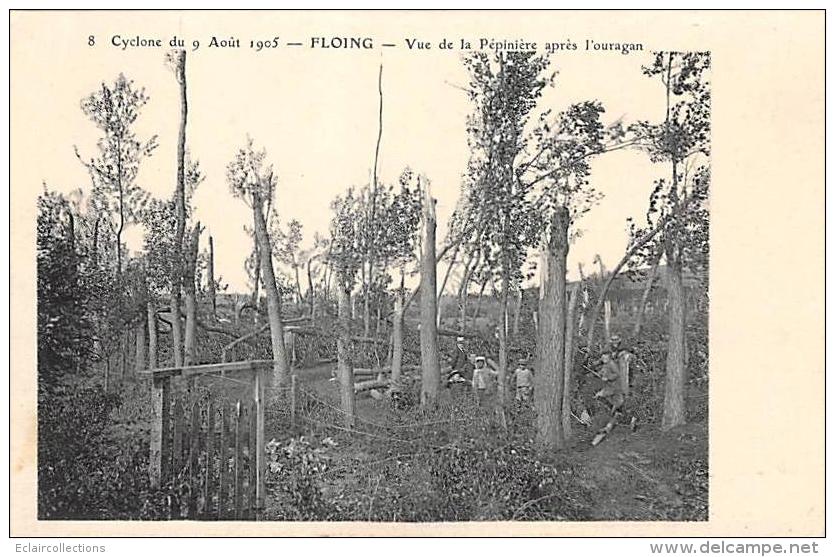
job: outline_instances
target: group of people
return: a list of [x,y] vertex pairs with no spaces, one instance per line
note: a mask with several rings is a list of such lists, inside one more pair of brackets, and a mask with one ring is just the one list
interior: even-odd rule
[[[637,428],[637,417],[628,415],[627,404],[630,386],[630,365],[634,357],[617,336],[613,335],[600,358],[593,366],[584,366],[586,370],[602,382],[602,387],[596,391],[593,398],[602,402],[607,406],[609,418],[605,425],[598,430],[592,444],[597,446],[622,419],[629,417],[629,428],[633,431]],[[450,388],[471,388],[480,405],[486,404],[498,385],[498,365],[489,357],[473,354],[467,351],[463,337],[457,337],[454,354],[449,358],[450,366],[446,374],[446,385]],[[529,357],[521,360],[513,372],[508,378],[509,387],[515,386],[515,400],[521,404],[528,403],[532,399],[534,374]],[[591,425],[590,417],[587,424]]]
[[[450,358],[450,369],[447,374],[446,385],[451,388],[470,385],[480,405],[484,405],[495,390],[498,384],[498,365],[490,358],[470,353],[466,350],[463,337],[457,337],[454,355]],[[533,371],[527,365],[527,359],[520,362],[518,366],[508,380],[516,384],[516,401],[521,402],[526,402],[530,400],[533,388]]]

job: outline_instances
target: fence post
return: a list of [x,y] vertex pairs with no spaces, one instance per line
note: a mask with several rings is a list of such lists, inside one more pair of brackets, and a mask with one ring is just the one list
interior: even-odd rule
[[296,422],[296,416],[297,394],[297,374],[291,375],[290,392],[290,410],[291,426],[295,428]]
[[235,438],[234,451],[234,494],[233,498],[234,502],[234,519],[238,521],[241,517],[242,503],[243,475],[243,420],[245,415],[243,412],[243,405],[239,399],[235,405],[234,424],[234,432]]
[[152,487],[159,488],[162,482],[168,478],[168,463],[170,459],[170,445],[167,433],[170,416],[170,376],[155,376],[152,385],[152,404],[154,417],[152,425],[150,448],[150,479]]
[[[254,391],[256,428],[255,451],[256,475],[256,494],[255,519],[260,520],[265,501],[265,443],[264,420],[265,412],[264,387],[263,374],[266,373],[265,368],[261,367],[255,369],[254,386]],[[291,378],[291,385],[295,385],[295,374]]]

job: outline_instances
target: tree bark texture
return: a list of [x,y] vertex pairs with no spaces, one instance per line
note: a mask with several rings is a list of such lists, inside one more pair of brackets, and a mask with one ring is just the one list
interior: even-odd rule
[[421,404],[426,407],[434,405],[437,399],[440,385],[440,365],[436,318],[437,312],[437,265],[435,253],[436,230],[435,203],[428,190],[428,184],[424,183],[423,188],[424,193],[423,206],[424,233],[421,266],[421,311],[420,340],[422,378],[421,397]]
[[554,214],[550,228],[550,237],[543,241],[539,309],[538,368],[535,378],[535,404],[537,412],[537,440],[541,449],[546,452],[563,448],[565,444],[565,434],[562,421],[562,408],[565,377],[566,281],[567,233],[569,216],[567,208],[558,208]]
[[252,204],[255,236],[258,243],[259,261],[259,266],[263,280],[267,301],[274,365],[273,380],[278,387],[283,387],[289,383],[289,366],[284,342],[283,327],[281,312],[281,301],[276,282],[273,265],[271,244],[263,211],[263,205],[260,195],[254,194]]
[[350,286],[341,270],[337,279],[338,311],[338,323],[339,329],[337,341],[337,354],[338,360],[337,369],[344,426],[350,428],[354,426],[355,416],[355,397],[353,379],[353,365],[351,352],[352,348],[350,325],[351,298]]

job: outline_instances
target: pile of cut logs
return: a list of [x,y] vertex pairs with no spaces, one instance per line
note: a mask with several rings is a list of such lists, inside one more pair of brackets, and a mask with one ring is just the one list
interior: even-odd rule
[[[391,366],[385,366],[376,368],[354,368],[354,390],[356,394],[371,394],[371,390],[385,389],[390,383]],[[418,369],[418,366],[402,366],[402,373],[405,375],[414,370]]]

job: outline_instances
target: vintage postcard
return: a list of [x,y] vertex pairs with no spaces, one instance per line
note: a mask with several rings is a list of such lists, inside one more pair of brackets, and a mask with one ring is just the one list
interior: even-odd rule
[[11,535],[16,536],[821,536],[824,532],[824,11],[33,11],[10,12],[11,382]]

